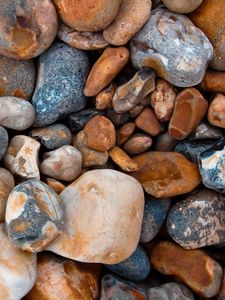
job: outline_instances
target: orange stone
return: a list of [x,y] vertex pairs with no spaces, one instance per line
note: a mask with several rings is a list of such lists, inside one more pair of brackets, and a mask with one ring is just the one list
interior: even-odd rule
[[160,124],[154,112],[151,108],[146,107],[139,115],[136,119],[135,121],[135,125],[140,129],[152,136],[156,136],[160,133],[161,129],[160,128]]
[[125,123],[122,127],[117,130],[117,136],[116,140],[117,140],[116,144],[119,146],[120,146],[131,136],[135,129],[135,124],[131,122],[127,122],[129,123]]
[[208,114],[208,120],[210,123],[211,124],[218,127],[225,128],[225,96],[222,94],[217,94],[211,103],[209,107]]
[[152,265],[155,269],[163,274],[176,276],[180,280],[190,287],[193,291],[202,296],[211,298],[217,294],[219,290],[223,274],[222,267],[202,250],[186,250],[174,243],[163,241],[155,246],[152,251],[150,256],[150,260]]
[[130,155],[137,155],[147,151],[150,148],[152,144],[152,139],[147,134],[137,133],[135,134],[134,134],[125,142],[123,146],[123,150]]
[[95,101],[95,105],[96,109],[100,110],[104,110],[108,108],[112,108],[112,100],[115,93],[117,87],[115,83],[111,83],[108,87],[101,91],[96,97]]
[[115,146],[110,150],[109,151],[109,155],[114,162],[124,171],[130,172],[138,170],[138,164],[131,158],[120,148],[116,146]]
[[184,155],[174,152],[162,152],[152,151],[137,156],[133,158],[135,162],[138,162],[139,170],[129,174],[140,182],[147,193],[155,197],[159,198],[176,196],[182,194],[190,192],[196,188],[201,182],[201,177],[197,165],[190,161],[186,159]]
[[200,83],[199,87],[208,92],[225,93],[225,72],[215,71],[211,70],[207,70],[204,77],[202,82]]
[[44,182],[50,187],[58,194],[59,194],[64,190],[66,186],[59,181],[55,179],[48,177],[44,178],[43,177],[43,182]]

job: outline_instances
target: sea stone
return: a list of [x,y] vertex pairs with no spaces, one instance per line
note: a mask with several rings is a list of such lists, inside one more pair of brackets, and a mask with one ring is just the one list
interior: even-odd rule
[[33,124],[35,116],[35,111],[33,106],[27,101],[21,98],[14,97],[10,96],[6,96],[4,97],[0,97],[0,125],[1,125],[7,128],[20,131],[24,130],[28,128]]
[[201,181],[201,177],[199,173],[197,165],[191,162],[185,158],[185,156],[179,153],[171,152],[162,152],[152,151],[133,157],[134,161],[138,163],[139,169],[138,171],[130,173],[130,175],[137,179],[142,185],[146,192],[151,195],[158,198],[177,196],[178,195],[187,193],[192,191],[199,185]]
[[95,105],[96,109],[100,110],[104,110],[108,108],[112,108],[112,100],[116,90],[117,86],[113,81],[109,86],[104,89],[96,96],[95,101]]
[[39,57],[37,82],[32,101],[36,111],[35,126],[38,127],[49,125],[66,115],[80,110],[84,108],[86,104],[86,99],[83,93],[83,89],[86,77],[89,71],[89,62],[87,54],[80,50],[72,48],[63,43],[55,43],[46,52]]
[[108,153],[110,158],[124,171],[129,172],[135,171],[139,169],[138,164],[123,151],[120,147],[116,146],[115,146],[111,148]]
[[119,147],[120,146],[125,142],[126,142],[129,137],[131,136],[135,129],[135,124],[132,122],[128,122],[126,123],[125,123],[122,127],[117,130],[116,135],[116,143]]
[[196,85],[202,81],[208,62],[212,58],[213,50],[212,46],[203,32],[193,25],[193,24],[186,16],[177,14],[170,11],[163,7],[158,7],[151,12],[151,16],[148,21],[131,41],[131,59],[135,67],[139,68],[144,67],[149,67],[155,70],[156,75],[168,81],[174,85],[182,87],[186,87]]
[[7,130],[4,127],[0,126],[0,142],[1,140],[0,147],[0,162],[3,157],[7,149],[8,145],[8,141],[9,139]]
[[129,138],[123,145],[123,150],[130,155],[137,155],[147,151],[151,146],[152,144],[152,139],[147,134],[137,133],[129,137]]
[[143,111],[144,107],[142,104],[139,104],[137,105],[129,111],[129,114],[131,118],[135,118]]
[[163,4],[170,10],[176,13],[181,13],[181,14],[185,13],[189,13],[193,11],[198,8],[198,6],[204,1],[202,0],[188,0],[190,1],[182,0],[163,0]]
[[5,221],[5,213],[6,205],[8,198],[9,195],[12,189],[14,188],[15,184],[12,174],[5,169],[4,168],[0,168],[0,223]]
[[128,112],[120,113],[115,112],[113,109],[107,109],[106,113],[106,117],[111,120],[111,122],[115,125],[113,126],[117,127],[124,125],[127,121],[128,123],[130,116]]
[[64,213],[64,233],[47,249],[58,254],[78,261],[111,264],[119,263],[132,255],[138,245],[144,208],[144,195],[140,184],[130,176],[117,171],[106,169],[89,171],[80,176],[77,180],[65,189],[60,195],[62,201]]
[[29,100],[34,90],[36,78],[36,73],[34,61],[30,60],[24,61],[10,58],[4,56],[0,56],[0,96],[12,96],[21,98]]
[[190,140],[194,140],[211,139],[219,139],[223,137],[223,134],[220,128],[214,127],[207,123],[203,122],[201,122],[192,133],[188,138]]
[[210,104],[208,111],[208,119],[209,123],[213,125],[221,128],[225,128],[225,96],[222,94],[217,94],[214,98]]
[[151,253],[150,258],[152,265],[156,270],[165,275],[172,275],[176,277],[190,287],[193,291],[202,296],[211,298],[217,294],[219,290],[222,279],[223,273],[222,267],[214,260],[204,252],[201,250],[186,250],[172,242],[162,241],[156,245]]
[[173,151],[174,147],[179,143],[179,141],[173,138],[169,135],[168,131],[163,133],[159,135],[158,135],[155,141],[155,150],[158,151],[162,151],[164,152],[169,151]]
[[209,92],[224,93],[225,93],[225,72],[222,72],[208,69],[206,72],[202,82],[200,83],[199,87],[205,91]]
[[33,179],[24,182],[16,186],[11,192],[7,201],[6,214],[6,227],[9,238],[16,246],[24,250],[32,252],[38,252],[44,250],[50,243],[54,241],[59,234],[62,220],[62,210],[60,204],[60,198],[48,185],[38,180]]
[[46,177],[41,179],[43,180],[44,184],[45,183],[51,188],[58,194],[59,194],[64,190],[66,186],[61,182],[52,178]]
[[220,289],[219,293],[217,294],[217,298],[215,299],[220,300],[225,300],[225,273],[224,271],[224,275],[222,283]]
[[138,116],[135,120],[135,125],[140,129],[147,133],[151,136],[156,136],[160,133],[161,129],[160,124],[152,108],[146,107]]

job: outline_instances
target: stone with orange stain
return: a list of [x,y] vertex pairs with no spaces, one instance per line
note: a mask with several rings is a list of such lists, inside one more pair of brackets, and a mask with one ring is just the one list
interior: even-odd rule
[[116,146],[115,146],[109,150],[109,156],[123,171],[130,172],[136,171],[139,169],[138,164],[123,151],[120,147]]
[[135,124],[132,122],[127,122],[129,123],[125,123],[122,127],[117,130],[116,135],[116,143],[119,147],[120,146],[125,142],[126,142],[129,137],[131,136],[135,129]]
[[64,190],[66,186],[62,183],[59,181],[52,178],[46,177],[42,179],[43,181],[44,182],[58,194],[59,194]]
[[113,48],[108,47],[104,51],[100,57],[93,66],[89,74],[85,85],[84,94],[89,97],[98,95],[107,85],[111,83],[111,82],[127,63],[129,59],[129,51],[124,47]]
[[134,133],[136,134],[131,135],[127,141],[123,144],[123,150],[130,155],[137,155],[147,151],[151,146],[152,145],[152,141],[151,137],[146,134],[138,133]]
[[4,168],[0,168],[0,222],[4,222],[5,220],[5,213],[6,205],[8,198],[9,195],[12,189],[14,188],[15,184],[12,174],[5,169]]
[[112,82],[109,86],[104,89],[96,96],[95,101],[95,105],[96,109],[100,110],[104,110],[108,108],[112,108],[112,100],[116,90],[116,84]]
[[225,72],[222,72],[208,69],[206,72],[204,77],[202,81],[199,85],[199,88],[202,89],[207,92],[221,93],[225,93]]
[[187,250],[171,242],[162,241],[155,246],[152,251],[150,255],[150,260],[152,265],[155,269],[163,274],[168,275],[172,275],[178,278],[198,294],[204,297],[214,297],[218,293],[222,279],[223,273],[222,267],[202,250]]
[[146,107],[138,116],[135,121],[135,125],[140,129],[147,133],[151,136],[157,136],[161,131],[160,124],[152,108]]
[[210,124],[218,127],[225,128],[225,96],[222,94],[217,94],[214,98],[210,104],[208,111],[208,120]]
[[174,152],[164,152],[152,151],[133,157],[134,161],[138,163],[139,170],[129,174],[140,182],[147,193],[155,197],[159,198],[176,196],[190,192],[196,188],[201,182],[201,177],[197,165],[190,161],[186,159],[184,155]]
[[99,278],[101,266],[97,264],[85,264],[66,259],[49,253],[45,253],[38,256],[37,269],[37,278],[34,286],[24,299],[25,300],[40,300],[44,299],[47,300],[97,300],[99,296]]
[[62,202],[64,213],[64,231],[56,241],[48,247],[48,250],[65,257],[84,262],[90,262],[112,264],[119,263],[132,255],[138,244],[140,236],[144,206],[144,194],[141,186],[138,181],[131,177],[118,171],[106,169],[94,170],[86,172],[64,190],[60,195]]
[[199,125],[201,121],[207,112],[208,108],[208,102],[197,89],[193,88],[187,88],[180,92],[176,98],[174,110],[169,125],[169,132],[170,136],[176,139],[180,140],[184,139],[193,132],[195,128]]

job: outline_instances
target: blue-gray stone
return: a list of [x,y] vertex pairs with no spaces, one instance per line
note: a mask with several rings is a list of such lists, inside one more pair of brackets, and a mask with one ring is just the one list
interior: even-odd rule
[[0,126],[0,160],[2,159],[7,149],[8,145],[8,133],[6,129],[4,127]]
[[85,107],[86,103],[86,98],[83,93],[84,84],[89,71],[89,60],[87,55],[84,51],[73,48],[63,43],[55,43],[48,50],[39,57],[38,66],[38,73],[37,82],[32,101],[36,112],[36,116],[34,126],[39,127],[49,125],[61,118],[73,112],[79,111]]

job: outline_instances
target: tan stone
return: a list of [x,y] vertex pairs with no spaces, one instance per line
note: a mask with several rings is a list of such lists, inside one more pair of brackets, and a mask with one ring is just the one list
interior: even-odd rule
[[102,90],[96,97],[95,101],[95,105],[96,109],[100,110],[104,110],[108,108],[112,108],[112,100],[116,90],[116,85],[115,83],[111,83],[108,87]]
[[163,0],[163,4],[169,9],[174,12],[179,13],[188,13],[192,12],[196,9],[197,9],[200,4],[201,4],[203,0],[167,0]]
[[130,172],[138,170],[138,164],[131,158],[120,148],[118,146],[114,146],[114,147],[110,149],[108,153],[109,153],[110,158],[124,171]]
[[123,145],[123,150],[130,155],[137,155],[147,151],[151,146],[152,144],[152,139],[146,134],[137,133],[130,136],[130,137]]
[[160,132],[161,131],[160,124],[154,112],[151,108],[146,107],[139,115],[136,119],[135,121],[135,125],[140,129],[152,136],[157,136]]
[[200,83],[199,87],[205,91],[209,92],[224,93],[225,93],[225,72],[216,71],[212,70],[207,70],[204,77],[202,82]]
[[62,183],[52,178],[46,177],[44,179],[43,177],[43,182],[44,182],[58,194],[59,194],[64,190],[66,186]]
[[14,179],[11,173],[6,170],[7,169],[1,168],[0,169],[0,222],[4,222],[5,220],[5,212],[7,200],[9,195],[11,191],[15,185]]
[[129,123],[125,123],[122,127],[117,130],[116,137],[116,143],[119,147],[120,146],[131,136],[135,129],[135,124],[131,122],[127,122]]
[[214,98],[212,102],[210,104],[208,111],[208,120],[210,123],[211,124],[218,127],[225,128],[225,96],[222,94],[217,94]]

